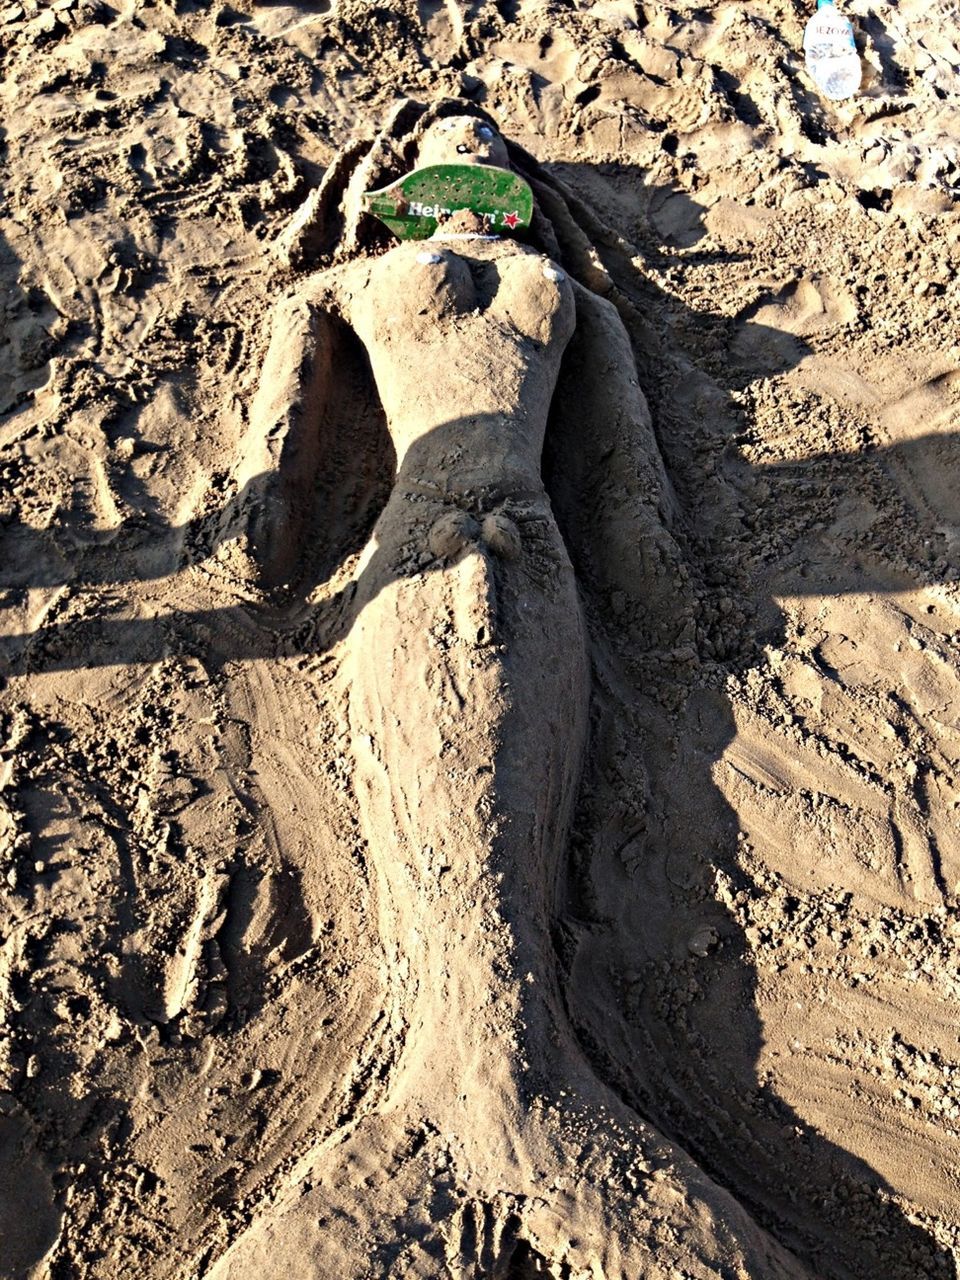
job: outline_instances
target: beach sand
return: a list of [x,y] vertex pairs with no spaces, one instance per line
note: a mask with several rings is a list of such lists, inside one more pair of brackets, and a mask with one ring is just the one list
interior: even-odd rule
[[[956,323],[960,245],[960,5],[942,0],[847,4],[865,67],[860,94],[839,105],[819,99],[803,67],[800,0],[280,3],[177,0],[9,0],[0,10],[4,179],[0,202],[0,1274],[6,1280],[421,1277],[904,1280],[954,1277],[960,1240],[960,696],[960,329]],[[292,598],[261,586],[235,524],[238,470],[278,302],[306,277],[282,252],[289,220],[344,148],[371,140],[401,98],[427,105],[458,97],[480,106],[562,192],[585,232],[580,283],[608,292],[629,332],[674,554],[616,524],[645,481],[554,413],[542,464],[582,593],[591,670],[587,751],[554,901],[547,902],[551,965],[569,1036],[605,1095],[651,1139],[631,1165],[595,1144],[568,1176],[611,1205],[632,1200],[622,1264],[609,1237],[574,1239],[556,1187],[494,1185],[505,1117],[464,1100],[464,1131],[491,1141],[485,1179],[467,1177],[456,1134],[411,1126],[385,1166],[376,1126],[412,1071],[445,1079],[463,1068],[445,1016],[413,1038],[404,1012],[419,941],[391,948],[352,719],[352,642],[329,618],[363,565],[364,541],[394,477],[362,355],[348,344],[329,379],[330,419],[354,426],[325,440],[315,527],[329,526]],[[428,676],[401,698],[390,713],[456,724],[457,692]],[[589,394],[588,424],[610,425],[602,377],[570,360],[560,380],[565,405]],[[466,728],[479,768],[493,730]],[[444,828],[443,791],[423,821]]]

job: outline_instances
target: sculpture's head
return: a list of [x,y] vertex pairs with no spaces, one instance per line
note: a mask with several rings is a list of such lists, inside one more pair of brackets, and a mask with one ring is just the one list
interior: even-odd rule
[[363,213],[363,193],[383,187],[413,169],[440,164],[484,164],[516,169],[518,156],[535,166],[535,161],[503,138],[491,117],[469,100],[447,99],[427,106],[405,98],[391,109],[379,133],[372,140],[349,142],[333,160],[318,191],[314,193],[277,243],[278,255],[293,266],[326,265],[389,247],[392,237],[374,218]]
[[591,239],[595,224],[581,225],[582,209],[563,185],[520,146],[503,138],[492,117],[470,99],[445,99],[426,106],[406,98],[392,108],[375,138],[348,143],[333,159],[321,184],[277,243],[278,254],[289,267],[327,267],[365,254],[382,252],[396,243],[389,231],[364,210],[364,193],[384,187],[411,170],[437,164],[486,164],[511,169],[531,185],[535,197],[533,219],[526,241],[562,265],[584,284],[602,294],[609,294],[612,284]]
[[506,144],[493,125],[481,117],[466,114],[449,116],[433,120],[423,131],[419,140],[417,163],[419,167],[437,164],[471,164],[509,167],[510,162]]

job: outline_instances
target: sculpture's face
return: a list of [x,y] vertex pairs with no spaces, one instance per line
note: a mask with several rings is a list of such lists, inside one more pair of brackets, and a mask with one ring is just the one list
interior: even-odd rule
[[436,121],[427,128],[421,140],[418,159],[418,167],[437,164],[485,164],[510,167],[504,139],[488,124],[472,116],[453,116]]

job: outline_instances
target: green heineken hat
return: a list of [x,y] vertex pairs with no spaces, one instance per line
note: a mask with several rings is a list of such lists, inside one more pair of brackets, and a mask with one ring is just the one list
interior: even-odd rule
[[382,221],[401,239],[426,239],[436,232],[441,219],[459,211],[469,210],[483,218],[487,234],[494,235],[513,234],[529,228],[533,210],[533,194],[528,184],[514,172],[495,166],[450,164],[428,166],[414,171],[385,188],[363,194],[363,207]]

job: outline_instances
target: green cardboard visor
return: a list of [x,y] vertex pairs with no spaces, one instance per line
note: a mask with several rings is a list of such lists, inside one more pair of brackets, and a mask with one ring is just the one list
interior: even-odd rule
[[443,219],[456,212],[470,210],[484,220],[484,235],[513,235],[529,227],[533,211],[533,194],[528,184],[514,172],[495,166],[450,164],[429,166],[415,170],[385,188],[365,193],[362,199],[364,209],[378,218],[401,239],[426,239],[434,234]]

